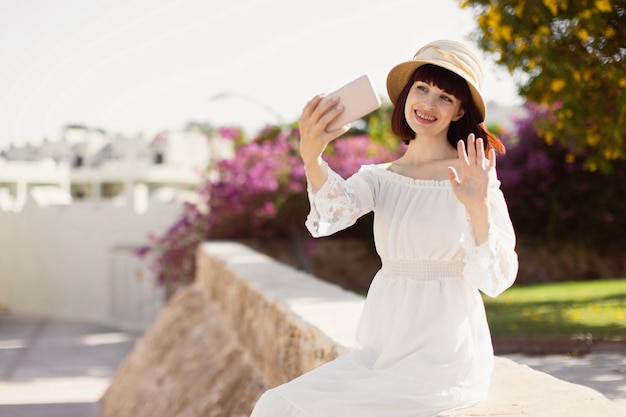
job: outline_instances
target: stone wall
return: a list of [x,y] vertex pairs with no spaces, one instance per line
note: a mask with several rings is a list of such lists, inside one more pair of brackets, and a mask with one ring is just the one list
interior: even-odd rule
[[[159,415],[228,417],[247,416],[259,395],[266,389],[291,379],[350,349],[357,320],[364,302],[362,297],[294,269],[241,245],[228,242],[211,242],[200,246],[198,253],[198,271],[196,283],[180,290],[170,301],[149,331],[122,365],[101,402],[103,417],[145,417]],[[503,358],[497,358],[489,401],[473,407],[444,414],[440,417],[498,416],[587,417],[592,416],[625,417],[626,413],[593,389],[565,382]]]
[[191,285],[178,291],[154,322],[151,328],[137,343],[131,353],[122,364],[100,402],[102,417],[145,417],[166,416],[189,417],[245,417],[249,415],[251,405],[267,387],[254,371],[246,351],[242,350],[232,332],[225,326],[219,311],[206,297],[199,286]]

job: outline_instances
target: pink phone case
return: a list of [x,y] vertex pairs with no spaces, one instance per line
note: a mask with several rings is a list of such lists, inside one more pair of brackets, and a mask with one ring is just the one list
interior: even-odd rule
[[363,75],[347,84],[334,92],[327,95],[323,100],[329,100],[333,97],[340,97],[339,104],[344,107],[343,113],[325,127],[328,132],[337,129],[362,117],[379,108],[381,104],[380,99],[375,92],[370,80],[367,75]]

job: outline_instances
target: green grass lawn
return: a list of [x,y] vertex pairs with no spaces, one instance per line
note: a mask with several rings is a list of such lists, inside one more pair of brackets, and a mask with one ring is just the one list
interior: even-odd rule
[[566,337],[589,335],[596,337],[613,337],[626,338],[626,279],[590,281],[526,285],[515,285],[496,298],[484,297],[488,317],[493,337],[523,337],[527,336]]

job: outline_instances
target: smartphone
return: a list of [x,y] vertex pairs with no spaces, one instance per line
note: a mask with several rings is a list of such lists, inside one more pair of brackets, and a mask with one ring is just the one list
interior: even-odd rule
[[325,96],[322,102],[329,100],[334,97],[339,97],[339,104],[344,107],[344,111],[335,119],[327,125],[326,131],[331,131],[337,129],[366,115],[377,109],[381,106],[381,102],[372,85],[371,81],[367,75],[363,75],[335,91]]

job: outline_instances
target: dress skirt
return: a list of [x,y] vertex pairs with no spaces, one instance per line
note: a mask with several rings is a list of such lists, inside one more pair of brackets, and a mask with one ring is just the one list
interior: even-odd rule
[[[376,276],[371,286],[358,327],[355,346],[351,352],[319,367],[289,382],[268,391],[260,398],[251,417],[418,417],[435,416],[440,412],[466,406],[485,399],[493,366],[493,356],[482,301],[477,291],[470,285],[465,284],[460,275],[462,266],[460,262],[448,261],[434,263],[429,261],[427,268],[432,269],[429,276],[414,277],[389,273],[391,261]],[[412,269],[424,270],[424,262],[415,261]]]

